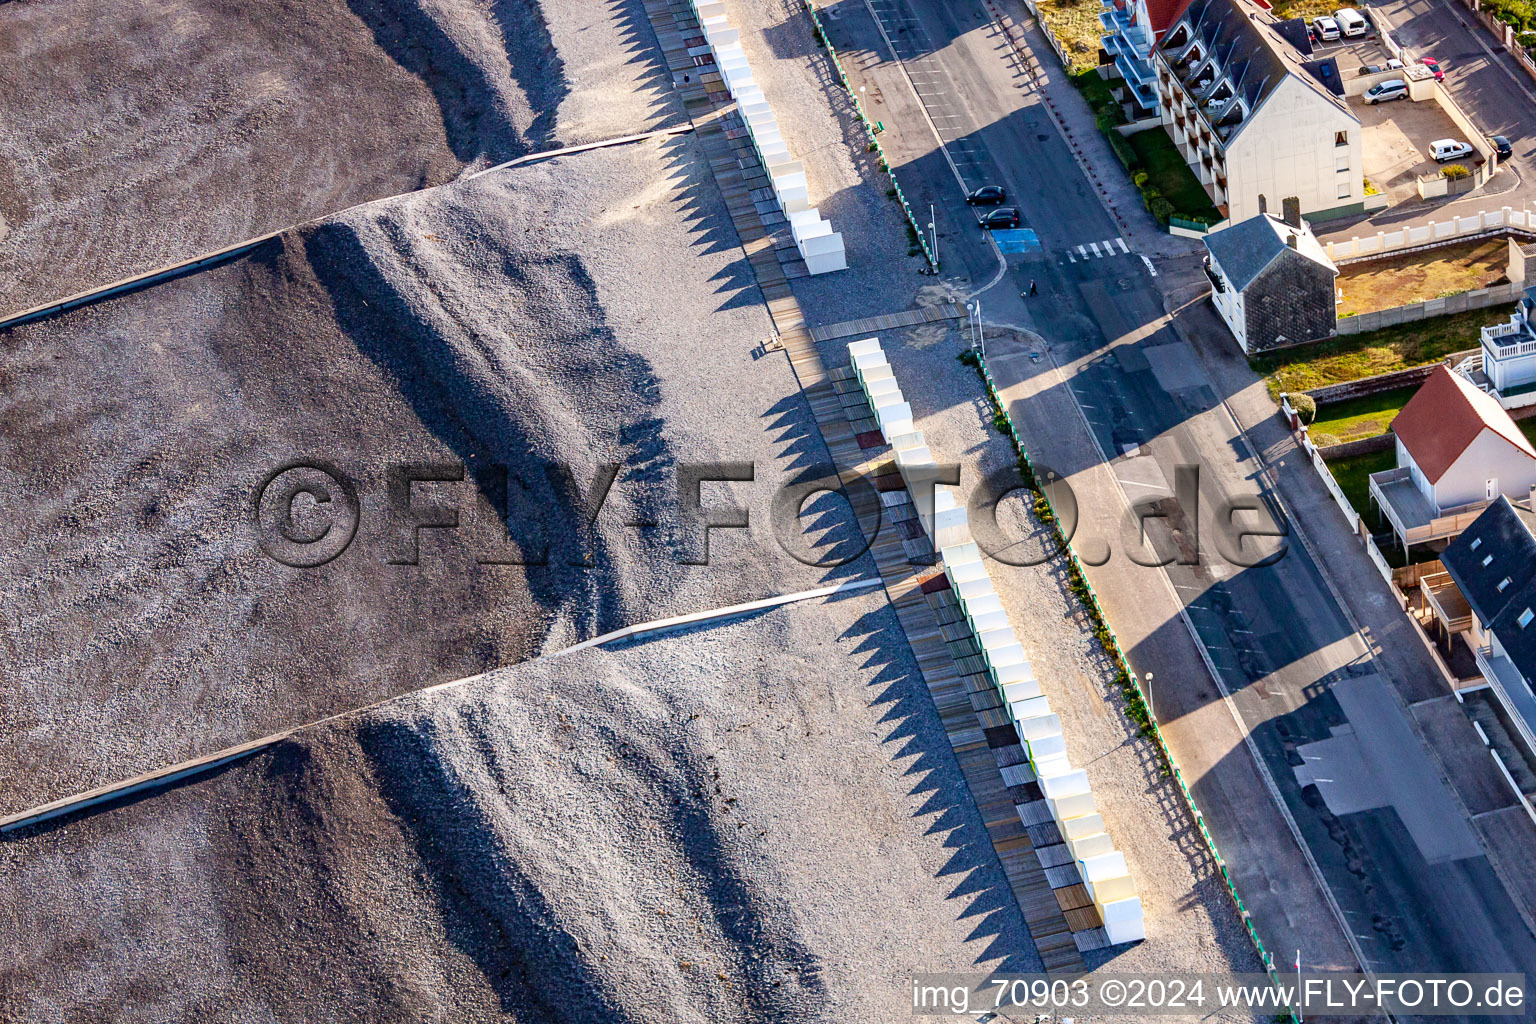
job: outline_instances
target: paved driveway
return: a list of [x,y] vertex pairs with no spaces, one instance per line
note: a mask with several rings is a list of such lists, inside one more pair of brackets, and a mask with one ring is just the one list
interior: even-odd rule
[[1464,112],[1488,134],[1503,134],[1514,142],[1514,155],[1499,175],[1481,189],[1455,201],[1417,201],[1395,205],[1371,217],[1348,218],[1318,226],[1324,239],[1343,239],[1384,229],[1483,210],[1495,210],[1506,205],[1520,208],[1536,200],[1536,84],[1457,0],[1381,0],[1366,4],[1375,18],[1384,20],[1410,60],[1426,56],[1437,58],[1446,74],[1444,85]]

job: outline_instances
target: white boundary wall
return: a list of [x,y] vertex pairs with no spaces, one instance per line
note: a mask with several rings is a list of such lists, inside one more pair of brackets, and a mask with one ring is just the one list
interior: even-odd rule
[[847,260],[842,238],[810,203],[807,178],[802,164],[794,160],[781,134],[774,112],[755,80],[737,30],[731,27],[722,0],[690,0],[724,85],[735,100],[754,147],[769,178],[776,200],[788,219],[795,244],[812,275],[846,269]]
[[1145,939],[1143,908],[1123,855],[1115,849],[1096,806],[1086,772],[1073,766],[1068,759],[1060,721],[1035,678],[1027,655],[1009,623],[979,549],[969,530],[967,513],[956,488],[936,483],[938,468],[921,432],[914,427],[910,405],[905,401],[877,337],[848,345],[852,366],[916,506],[923,527],[941,557],[946,576],[967,619],[994,684],[1007,707],[1049,811],[1075,861],[1076,867],[1103,921],[1106,934],[1112,945]]
[[1377,231],[1373,235],[1352,237],[1349,241],[1332,241],[1323,243],[1329,258],[1337,261],[1452,241],[1458,238],[1499,230],[1516,229],[1536,232],[1536,212],[1506,206],[1498,210],[1456,215],[1444,220],[1431,220],[1425,224],[1405,227],[1390,231]]

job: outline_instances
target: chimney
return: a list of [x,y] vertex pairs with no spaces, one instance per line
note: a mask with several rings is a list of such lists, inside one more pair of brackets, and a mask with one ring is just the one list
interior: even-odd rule
[[1286,242],[1287,246],[1294,250],[1298,248],[1298,235],[1294,232],[1287,233]]
[[1294,228],[1301,228],[1301,219],[1299,203],[1299,197],[1294,196],[1283,199],[1283,216],[1284,222]]
[[1267,197],[1263,194],[1258,195],[1258,210],[1260,214],[1267,214]]

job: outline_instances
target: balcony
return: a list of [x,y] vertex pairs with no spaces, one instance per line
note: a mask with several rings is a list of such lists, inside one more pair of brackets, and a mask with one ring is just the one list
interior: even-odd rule
[[1100,20],[1110,31],[1114,30],[1109,26],[1113,25],[1123,28],[1128,27],[1132,24],[1133,12],[1122,0],[1103,0],[1104,11],[1100,12]]
[[1525,328],[1525,323],[1517,314],[1506,323],[1486,326],[1481,329],[1481,344],[1484,351],[1485,358],[1497,360],[1526,355],[1536,354],[1536,339]]
[[1402,467],[1371,474],[1369,478],[1369,496],[1386,516],[1401,547],[1453,538],[1469,527],[1490,503],[1481,501],[1442,510],[1437,508],[1419,489],[1414,482],[1409,469]]

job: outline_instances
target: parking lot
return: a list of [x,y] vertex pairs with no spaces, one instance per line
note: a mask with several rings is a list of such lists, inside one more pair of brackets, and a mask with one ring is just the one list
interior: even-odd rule
[[[1414,102],[1406,99],[1371,105],[1356,97],[1349,100],[1350,110],[1362,121],[1364,176],[1378,189],[1386,193],[1391,205],[1419,200],[1416,183],[1417,176],[1437,175],[1443,168],[1429,157],[1429,146],[1434,141],[1447,138],[1469,141],[1439,105],[1432,101]],[[1471,169],[1474,156],[1456,161]]]

